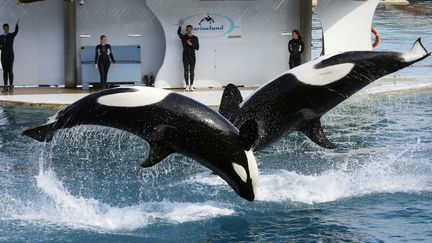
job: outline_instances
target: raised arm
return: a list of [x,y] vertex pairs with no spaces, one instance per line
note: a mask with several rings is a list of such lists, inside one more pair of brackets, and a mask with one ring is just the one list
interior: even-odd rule
[[182,28],[184,24],[184,21],[182,20],[179,21],[179,26],[177,32],[177,34],[181,40],[182,38],[183,40],[184,36],[181,32]]
[[184,35],[181,33],[182,27],[179,26],[177,32],[177,34],[181,40],[182,39],[184,38]]
[[12,34],[14,38],[18,33],[19,29],[19,27],[18,22],[15,27],[15,29],[13,33]]
[[14,32],[12,34],[14,38],[18,33],[19,29],[19,24],[20,20],[19,17],[16,23]]

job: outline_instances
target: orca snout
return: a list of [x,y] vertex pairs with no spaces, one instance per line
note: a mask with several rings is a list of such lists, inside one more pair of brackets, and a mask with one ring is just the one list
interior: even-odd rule
[[[242,190],[241,191],[239,194],[240,196],[250,202],[254,201],[255,199],[255,194],[253,188],[249,187],[248,189]],[[251,181],[250,184],[251,186]]]
[[232,166],[237,177],[236,182],[237,180],[238,188],[237,193],[243,198],[251,202],[255,199],[257,189],[258,175],[259,175],[257,163],[254,155],[252,151],[245,151],[244,161],[241,164],[233,162]]

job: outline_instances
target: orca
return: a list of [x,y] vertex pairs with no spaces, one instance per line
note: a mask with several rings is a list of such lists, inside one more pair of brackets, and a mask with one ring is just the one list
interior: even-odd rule
[[293,69],[283,74],[259,88],[243,101],[240,93],[236,86],[228,85],[225,89],[223,94],[219,112],[228,119],[236,126],[240,127],[247,122],[254,121],[258,124],[258,136],[252,147],[254,151],[261,150],[284,135],[296,131],[303,133],[319,146],[333,150],[337,146],[330,142],[326,137],[321,124],[320,118],[330,110],[369,84],[378,79],[391,73],[395,72],[424,59],[430,55],[421,43],[421,39],[417,39],[410,53],[361,51],[350,51],[321,57]]
[[150,149],[148,157],[141,166],[146,167],[154,166],[171,154],[178,153],[194,159],[217,174],[229,184],[238,195],[250,201],[254,201],[258,176],[258,167],[251,147],[257,136],[257,125],[252,122],[246,123],[239,130],[216,111],[186,96],[165,90],[147,87],[122,87],[97,92],[87,96],[60,111],[45,125],[25,131],[21,134],[42,142],[48,142],[52,140],[57,130],[83,125],[94,125],[110,127],[128,132],[140,137],[148,142]]

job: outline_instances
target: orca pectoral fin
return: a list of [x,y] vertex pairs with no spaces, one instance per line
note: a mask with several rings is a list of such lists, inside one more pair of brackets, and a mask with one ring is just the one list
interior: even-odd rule
[[157,143],[150,143],[150,149],[148,157],[141,165],[141,167],[146,168],[148,168],[153,166],[164,160],[166,158],[171,154],[174,153],[165,147],[163,144]]
[[244,148],[247,152],[248,151],[251,149],[255,142],[258,137],[258,125],[256,121],[254,120],[248,120],[241,126],[239,130],[240,132],[240,137],[244,146]]
[[162,124],[153,128],[153,130],[151,133],[151,138],[149,142],[150,148],[149,154],[147,160],[141,164],[141,167],[146,168],[151,167],[157,164],[173,153],[170,149],[168,149],[170,143],[173,137],[175,137],[176,131],[174,127],[168,125]]
[[42,126],[26,130],[27,131],[22,132],[22,136],[26,136],[41,142],[50,142],[53,138],[55,131],[54,127],[54,123],[50,123]]
[[240,113],[240,105],[243,100],[243,99],[239,90],[236,86],[232,84],[228,84],[224,90],[219,109],[219,113],[226,118],[231,122],[234,124]]
[[315,143],[320,146],[327,149],[334,149],[338,147],[335,144],[330,142],[325,135],[319,119],[315,120],[312,120],[308,121],[301,131],[310,139]]

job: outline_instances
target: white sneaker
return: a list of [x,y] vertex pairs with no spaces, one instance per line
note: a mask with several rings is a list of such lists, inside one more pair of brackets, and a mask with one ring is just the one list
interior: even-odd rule
[[196,89],[192,86],[191,85],[189,91],[193,92],[193,91]]
[[186,92],[190,91],[190,86],[188,84],[185,89],[185,93]]

